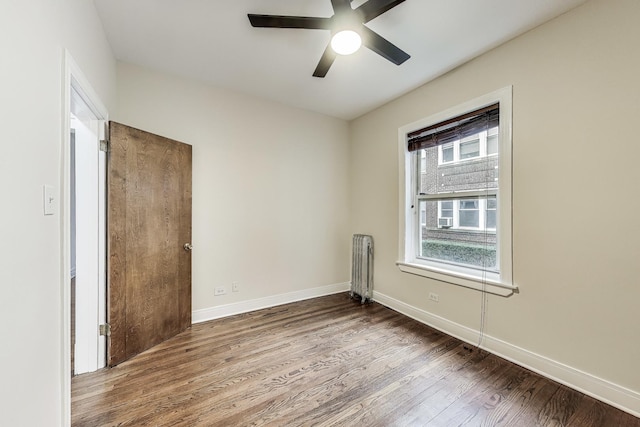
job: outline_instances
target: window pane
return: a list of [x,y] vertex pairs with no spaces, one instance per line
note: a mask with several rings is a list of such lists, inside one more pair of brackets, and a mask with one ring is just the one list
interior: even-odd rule
[[445,218],[453,218],[453,201],[441,201],[440,204],[440,217]]
[[477,200],[460,200],[459,203],[459,227],[470,227],[479,228],[479,207],[478,209],[479,201]]
[[439,207],[439,211],[438,222],[437,224],[439,228],[450,228],[454,225],[453,222],[453,201],[439,201],[438,203]]
[[480,143],[477,139],[472,141],[460,143],[460,159],[464,159],[476,157],[479,157],[480,153]]
[[454,151],[453,144],[449,144],[442,146],[442,161],[443,163],[452,162],[454,159]]
[[[418,186],[418,194],[425,194],[430,195],[450,192],[498,188],[498,156],[484,157],[484,161],[464,162],[453,161],[446,163],[439,163],[439,152],[441,148],[436,146],[414,152],[414,161],[417,166],[416,171],[418,175],[416,179]],[[478,147],[478,139],[467,142],[470,144]]]
[[439,179],[438,178],[438,153],[439,147],[435,146],[417,151],[419,162],[419,167],[417,171],[419,174],[417,181],[419,185],[419,193],[426,194],[433,194],[438,192]]
[[488,229],[495,229],[497,222],[496,212],[497,206],[497,200],[494,196],[494,198],[489,198],[486,202],[487,206],[486,211],[485,227]]
[[498,135],[496,134],[497,135],[492,135],[488,136],[487,141],[487,153],[488,155],[493,154],[497,154],[498,152]]
[[486,228],[491,229],[495,229],[496,227],[496,211],[494,210],[487,210],[486,217]]
[[479,228],[479,212],[476,210],[469,210],[467,211],[461,210],[459,216],[459,223],[460,227],[470,227]]
[[[446,222],[446,218],[438,217],[438,203],[442,214],[442,207],[446,205],[455,206],[460,206],[460,202],[468,202],[478,205],[479,200],[429,201],[422,200],[419,206],[420,212],[425,212],[427,222],[419,228],[419,257],[439,261],[483,269],[496,270],[496,232],[482,233],[439,225],[439,221]],[[460,210],[460,217],[462,223],[462,215],[476,216],[476,228],[479,209],[473,210]]]

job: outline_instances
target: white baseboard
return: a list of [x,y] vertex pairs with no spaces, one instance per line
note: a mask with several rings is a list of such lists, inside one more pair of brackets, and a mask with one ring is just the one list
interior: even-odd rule
[[[640,393],[634,391],[527,350],[490,336],[484,336],[481,348],[487,351],[544,376],[613,406],[640,418]],[[410,305],[378,292],[374,291],[373,300],[418,321],[475,346],[478,345],[479,331],[464,326]]]
[[192,323],[199,323],[224,317],[248,312],[312,298],[348,291],[350,287],[349,283],[340,283],[331,285],[313,288],[282,294],[234,303],[202,309],[192,311]]

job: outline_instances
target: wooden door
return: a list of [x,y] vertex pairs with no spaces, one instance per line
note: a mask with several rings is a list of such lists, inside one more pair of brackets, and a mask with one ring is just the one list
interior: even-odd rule
[[191,324],[191,252],[184,246],[191,243],[191,173],[192,151],[190,145],[152,134],[111,121],[107,179],[108,183],[108,294],[108,321],[111,333],[108,342],[108,365],[114,366],[188,328]]

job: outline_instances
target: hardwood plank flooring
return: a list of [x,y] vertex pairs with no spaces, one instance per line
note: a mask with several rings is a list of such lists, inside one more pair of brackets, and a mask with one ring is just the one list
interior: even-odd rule
[[193,325],[190,329],[116,367],[74,377],[72,381],[72,426],[85,426],[396,426],[640,426],[640,419],[483,351],[468,348],[464,343],[376,303],[363,306],[344,294],[337,294]]

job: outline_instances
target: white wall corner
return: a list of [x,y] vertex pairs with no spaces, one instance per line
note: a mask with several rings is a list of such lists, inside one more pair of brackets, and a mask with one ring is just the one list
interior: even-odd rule
[[294,302],[348,291],[351,285],[348,282],[340,283],[281,294],[255,299],[202,309],[192,311],[192,323],[194,324],[225,317]]
[[[481,348],[489,352],[569,387],[638,417],[640,417],[640,393],[600,378],[572,367],[540,355],[493,337],[484,335]],[[479,331],[464,326],[410,305],[374,290],[373,300],[420,322],[475,346],[479,343]]]

